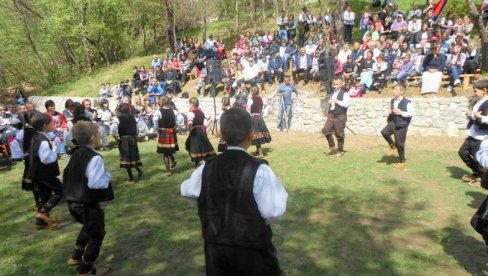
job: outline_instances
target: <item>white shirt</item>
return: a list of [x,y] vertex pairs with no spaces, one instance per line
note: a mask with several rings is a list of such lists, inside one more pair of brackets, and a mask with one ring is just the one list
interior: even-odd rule
[[352,54],[352,52],[349,48],[347,51],[344,51],[342,48],[339,52],[337,57],[339,61],[343,64],[347,62],[347,56]]
[[476,154],[476,159],[483,168],[488,168],[488,140],[483,140],[480,145],[480,147]]
[[250,80],[257,77],[259,75],[260,69],[258,65],[256,64],[252,65],[250,65],[243,70],[243,75],[245,80]]
[[407,28],[409,32],[415,33],[421,30],[421,21],[417,19],[417,21],[415,22],[412,20],[408,22],[408,26]]
[[[269,166],[265,164],[261,164],[258,168],[254,179],[253,192],[254,198],[257,204],[261,217],[269,223],[276,222],[280,220],[286,211],[286,206],[288,194],[280,181],[273,172]],[[181,185],[181,195],[189,200],[190,204],[195,204],[201,192],[202,178],[202,174],[205,164],[201,164],[192,174],[190,178],[184,181]],[[229,145],[228,150],[240,150],[245,151],[243,148],[230,146]]]
[[[39,147],[38,152],[39,157],[42,164],[47,165],[55,162],[58,158],[57,149],[56,145],[52,145],[52,149],[50,148],[49,143],[48,141],[42,141]],[[51,140],[48,134],[43,132],[39,132],[43,135],[48,139]]]
[[[402,112],[401,116],[407,118],[416,116],[415,115],[415,111],[411,103],[412,102],[408,102],[406,107],[407,111],[402,111]],[[400,98],[394,99],[393,106],[393,110],[397,109],[399,104],[403,98],[402,96],[398,97]]]
[[85,175],[88,180],[88,185],[87,183],[88,188],[93,189],[104,189],[108,188],[109,183],[111,179],[111,174],[105,170],[103,159],[100,155],[95,155],[89,162],[86,169]]
[[335,104],[334,100],[337,99],[338,95],[341,90],[337,90],[336,92],[335,90],[331,98],[332,102],[331,100],[330,110],[335,110],[335,106],[336,104],[342,107],[346,108],[350,107],[351,103],[351,100],[349,95],[346,91],[343,95],[343,100],[336,103]]
[[[478,140],[484,140],[485,136],[486,135],[480,135],[475,124],[472,124],[470,128],[468,129],[467,134],[471,137]],[[479,111],[479,107],[487,100],[488,100],[488,97],[486,97],[481,99],[476,102],[472,109],[472,114],[471,118],[472,120],[476,120],[476,118],[475,114]],[[488,124],[488,116],[483,116],[481,120],[482,125],[483,124]]]
[[306,69],[307,67],[307,55],[302,55],[304,56],[300,56],[300,63],[298,69]]
[[343,16],[344,24],[349,25],[354,25],[355,15],[353,11],[350,11],[350,12],[346,10],[343,14]]

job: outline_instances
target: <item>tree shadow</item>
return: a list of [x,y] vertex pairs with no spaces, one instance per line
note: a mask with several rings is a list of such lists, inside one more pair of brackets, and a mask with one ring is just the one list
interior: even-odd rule
[[376,162],[379,163],[384,163],[388,165],[393,164],[399,161],[398,157],[393,155],[389,156],[390,155],[383,155],[381,159]]
[[465,194],[466,195],[470,197],[471,197],[471,202],[466,205],[472,208],[477,209],[478,209],[483,201],[486,197],[486,195],[480,192],[470,191],[466,191]]
[[450,177],[456,179],[461,179],[463,175],[467,174],[471,173],[470,172],[462,168],[454,166],[450,166],[446,167],[446,169],[450,174]]
[[454,228],[450,227],[442,228],[442,231],[445,236],[441,241],[443,247],[445,252],[454,257],[461,267],[464,267],[466,271],[473,275],[486,275],[487,268],[487,260],[486,245],[481,241],[471,236],[466,235],[459,230],[459,227]]

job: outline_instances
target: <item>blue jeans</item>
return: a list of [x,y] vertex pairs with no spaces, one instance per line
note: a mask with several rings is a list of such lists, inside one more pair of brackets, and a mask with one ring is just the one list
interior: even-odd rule
[[288,35],[286,30],[284,28],[283,30],[279,30],[279,35],[283,41],[287,41],[288,39]]
[[408,72],[400,71],[397,76],[397,81],[400,82],[405,83],[405,82],[407,79],[409,75],[409,73]]
[[[289,129],[289,125],[291,109],[291,104],[289,105],[284,105],[284,106],[280,103],[278,107],[278,125],[277,127],[281,130],[286,129],[284,130],[288,130]],[[284,119],[283,112],[285,112],[286,120],[282,120]]]
[[453,85],[455,80],[459,79],[459,77],[462,73],[462,69],[455,66],[451,66],[447,71],[450,77],[449,85]]

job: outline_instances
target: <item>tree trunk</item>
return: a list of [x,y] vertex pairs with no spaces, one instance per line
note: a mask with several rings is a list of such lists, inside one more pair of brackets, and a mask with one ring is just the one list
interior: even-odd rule
[[202,44],[204,44],[206,40],[207,36],[207,1],[203,1],[204,5],[203,10],[202,30]]
[[92,63],[90,58],[90,54],[89,50],[88,41],[85,28],[86,21],[86,15],[88,7],[88,4],[85,0],[82,4],[82,8],[80,24],[81,33],[81,37],[83,48],[84,53],[86,60],[86,66],[89,74],[93,71],[92,67]]
[[[274,6],[276,17],[278,17],[280,13],[279,12],[279,5],[278,0],[274,0]],[[286,0],[283,0],[283,9],[285,9],[285,6],[286,8],[284,1]]]
[[256,17],[256,13],[254,0],[250,0],[251,17],[251,22],[252,20],[254,28],[255,30],[257,26]]
[[343,41],[344,35],[344,30],[343,17],[343,13],[345,9],[346,1],[344,0],[339,0],[335,3],[335,7],[332,11],[332,15],[334,19],[335,23],[336,31],[337,41]]
[[174,33],[175,26],[174,25],[174,11],[170,6],[168,0],[162,0],[162,6],[164,7],[164,11],[166,15],[167,33],[167,37],[170,49],[171,48],[173,48],[175,44]]
[[141,33],[143,40],[143,48],[145,51],[147,47],[146,42],[146,34],[145,27],[143,24],[141,27]]
[[263,20],[267,19],[266,18],[266,1],[264,0],[262,0],[262,12]]
[[487,34],[486,30],[486,26],[484,22],[483,18],[473,0],[466,0],[466,2],[469,8],[471,15],[471,17],[475,20],[474,23],[478,30],[482,45],[486,42],[488,42]]
[[37,63],[38,63],[43,74],[49,79],[49,74],[46,66],[42,58],[35,42],[28,24],[26,16],[22,11],[21,7],[19,5],[16,0],[13,0],[14,5],[21,18],[23,27],[27,38],[31,47],[31,48],[35,55]]
[[240,31],[239,30],[239,21],[238,19],[239,15],[238,2],[240,0],[235,0],[235,22],[236,32]]

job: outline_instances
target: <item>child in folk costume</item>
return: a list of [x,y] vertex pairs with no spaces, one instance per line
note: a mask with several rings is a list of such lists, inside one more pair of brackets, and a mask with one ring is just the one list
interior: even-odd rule
[[[403,96],[406,88],[403,83],[399,83],[394,87],[393,92],[394,98],[390,101],[390,105],[388,111],[387,126],[384,127],[381,133],[390,146],[389,155],[393,154],[396,147],[399,155],[399,162],[393,165],[398,168],[403,168],[405,165],[405,144],[408,127],[413,116],[415,116],[415,111],[410,101]],[[394,135],[395,141],[393,141],[391,135]]]
[[186,150],[189,152],[191,159],[195,164],[195,167],[199,165],[200,161],[206,160],[207,158],[216,155],[214,149],[207,136],[206,129],[204,125],[205,115],[201,109],[199,109],[199,102],[197,98],[193,97],[189,100],[190,106],[190,112],[188,115],[188,122],[190,133],[186,141],[185,146]]
[[261,158],[265,156],[264,155],[261,145],[267,143],[271,143],[271,137],[263,118],[263,108],[264,104],[262,99],[259,95],[259,91],[258,87],[254,86],[251,89],[252,98],[250,100],[248,104],[250,107],[250,112],[252,116],[253,127],[252,130],[253,130],[252,145],[256,146],[256,155]]
[[35,202],[36,209],[38,208],[40,203],[40,199],[38,187],[33,185],[32,181],[29,177],[28,172],[29,174],[30,160],[30,146],[33,138],[37,132],[30,124],[30,120],[37,113],[30,111],[24,114],[24,130],[23,128],[24,133],[22,143],[24,154],[24,170],[22,180],[22,190],[28,191],[32,191]]
[[142,163],[140,159],[139,152],[137,144],[137,123],[134,117],[128,104],[125,103],[120,105],[118,118],[119,122],[118,130],[119,138],[120,168],[125,168],[127,171],[129,177],[128,184],[133,184],[134,180],[132,172],[132,168],[135,168],[137,170],[139,180],[142,176],[143,172],[140,167]]
[[[345,153],[344,149],[345,133],[344,131],[347,123],[347,111],[351,104],[351,100],[349,95],[343,88],[343,84],[341,79],[335,79],[333,82],[333,92],[329,100],[329,111],[327,115],[327,119],[322,131],[328,142],[329,149],[326,153],[330,155],[336,153],[336,157],[342,157]],[[333,134],[335,135],[337,142],[337,148],[336,148]]]
[[[224,112],[229,109],[230,109],[230,99],[227,97],[223,97],[221,101],[222,109],[222,113],[219,114],[217,119],[220,123],[220,117],[221,117],[223,112]],[[221,137],[219,139],[218,152],[222,152],[226,150],[227,149],[227,145],[225,141],[221,136],[222,135],[218,135]]]
[[42,113],[38,113],[30,120],[32,127],[38,132],[33,136],[29,150],[29,158],[30,162],[29,167],[28,177],[39,191],[39,205],[37,206],[36,221],[36,229],[47,229],[55,227],[56,219],[49,216],[49,212],[58,204],[62,197],[62,185],[60,181],[57,177],[60,174],[58,162],[58,153],[56,143],[52,141],[48,133],[52,131],[51,119],[49,115]]
[[158,141],[157,152],[163,154],[164,161],[166,169],[165,175],[170,177],[171,173],[171,169],[175,167],[177,163],[174,157],[175,152],[179,150],[179,148],[177,140],[177,136],[175,128],[176,124],[176,111],[171,108],[171,102],[168,96],[162,96],[160,99],[160,104],[161,108],[159,111],[161,115],[160,119],[158,121]]
[[104,212],[100,206],[100,202],[113,200],[114,196],[110,182],[111,178],[111,174],[105,170],[103,158],[94,149],[100,146],[100,135],[98,130],[99,126],[93,122],[81,121],[73,126],[73,135],[78,145],[73,151],[70,159],[64,171],[63,178],[63,186],[64,196],[68,203],[68,209],[75,220],[83,225],[78,235],[72,255],[68,262],[69,265],[77,265],[78,275],[91,275],[96,274],[94,264],[99,254],[100,250],[105,234],[105,229]]
[[471,170],[473,174],[467,174],[462,177],[463,181],[467,182],[473,186],[479,186],[480,179],[483,173],[482,171],[482,167],[476,158],[476,154],[478,151],[483,140],[488,134],[488,80],[484,79],[475,83],[474,87],[474,94],[477,100],[472,109],[466,112],[466,115],[469,120],[468,125],[468,135],[458,152],[459,155],[463,161]]
[[[252,119],[248,112],[241,108],[234,107],[224,112],[220,121],[220,127],[222,135],[228,145],[227,150],[217,156],[208,159],[204,165],[198,167],[189,178],[181,184],[181,195],[193,203],[197,203],[202,229],[207,275],[284,275],[279,266],[275,248],[272,242],[272,232],[269,224],[280,220],[286,211],[287,193],[280,181],[267,164],[265,160],[255,158],[247,154],[247,148],[251,145],[252,137]],[[225,189],[221,186],[225,182]]]

